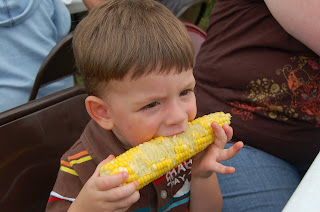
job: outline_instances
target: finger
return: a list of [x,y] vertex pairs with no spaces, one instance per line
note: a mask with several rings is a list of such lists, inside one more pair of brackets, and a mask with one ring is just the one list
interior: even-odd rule
[[239,152],[242,148],[244,145],[245,144],[241,141],[236,142],[233,146],[233,148],[237,149],[237,152]]
[[240,151],[243,146],[243,142],[239,141],[236,143],[231,147],[229,149],[225,149],[221,151],[218,158],[217,159],[218,162],[228,160],[236,155]]
[[95,185],[98,191],[104,191],[117,187],[126,181],[128,177],[128,173],[126,172],[121,172],[119,173],[107,176],[102,176],[95,179]]
[[227,138],[226,134],[223,128],[215,122],[212,122],[211,126],[212,126],[215,136],[215,141],[214,141],[216,146],[217,146],[221,149],[223,149],[226,143],[227,139]]
[[100,162],[95,171],[93,175],[91,176],[95,177],[99,177],[100,175],[100,170],[101,166],[102,166],[115,158],[115,156],[113,155],[109,155],[106,159],[101,162]]
[[231,126],[224,124],[222,128],[223,128],[227,136],[227,141],[230,141],[232,139],[233,135],[233,128]]
[[233,174],[235,172],[235,168],[234,167],[226,166],[223,165],[219,163],[216,163],[216,164],[213,171],[220,174]]
[[138,185],[137,181],[134,181],[132,182],[122,186],[120,186],[108,191],[108,195],[110,196],[108,199],[108,201],[112,202],[116,202],[127,198],[134,194],[137,189],[138,189]]
[[135,203],[140,199],[140,195],[139,191],[135,191],[133,194],[126,198],[114,204],[116,206],[114,207],[120,208],[115,211],[118,212],[127,211],[131,205]]

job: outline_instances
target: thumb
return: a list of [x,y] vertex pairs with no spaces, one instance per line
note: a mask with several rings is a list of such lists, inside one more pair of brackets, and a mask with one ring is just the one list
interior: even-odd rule
[[94,177],[99,177],[100,175],[100,169],[102,166],[115,158],[115,156],[111,154],[112,155],[109,155],[106,159],[101,162],[100,162],[95,171],[93,175],[91,176]]

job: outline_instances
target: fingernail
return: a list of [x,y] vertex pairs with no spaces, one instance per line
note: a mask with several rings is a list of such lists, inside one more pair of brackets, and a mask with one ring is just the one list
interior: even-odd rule
[[213,125],[217,127],[218,126],[219,126],[217,122],[213,122]]
[[139,186],[139,185],[137,181],[134,181],[134,183],[137,189]]
[[128,172],[124,171],[123,172],[123,176],[127,179],[129,176]]

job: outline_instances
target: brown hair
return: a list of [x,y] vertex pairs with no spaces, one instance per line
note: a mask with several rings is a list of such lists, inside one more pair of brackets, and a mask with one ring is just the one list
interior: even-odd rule
[[99,96],[99,85],[103,82],[108,83],[111,79],[122,80],[130,71],[132,80],[155,71],[160,74],[175,68],[180,72],[192,68],[193,64],[194,51],[192,41],[184,25],[165,7],[159,3],[153,0],[109,0],[94,8],[78,25],[74,33],[73,42],[74,53],[76,60],[76,64],[82,76],[89,95],[94,95]]

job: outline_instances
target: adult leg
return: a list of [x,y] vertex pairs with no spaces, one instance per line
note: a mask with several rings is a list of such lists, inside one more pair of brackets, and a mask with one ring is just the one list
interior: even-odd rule
[[[239,211],[248,212],[276,212],[282,210],[294,191],[301,179],[297,170],[290,164],[282,160],[264,152],[248,146],[244,146],[237,156],[227,161],[220,162],[223,164],[228,166],[232,166],[236,168],[236,173],[231,175],[218,175],[218,178],[220,187],[224,201],[223,206],[223,212]],[[234,144],[227,144],[225,148],[228,148]]]

